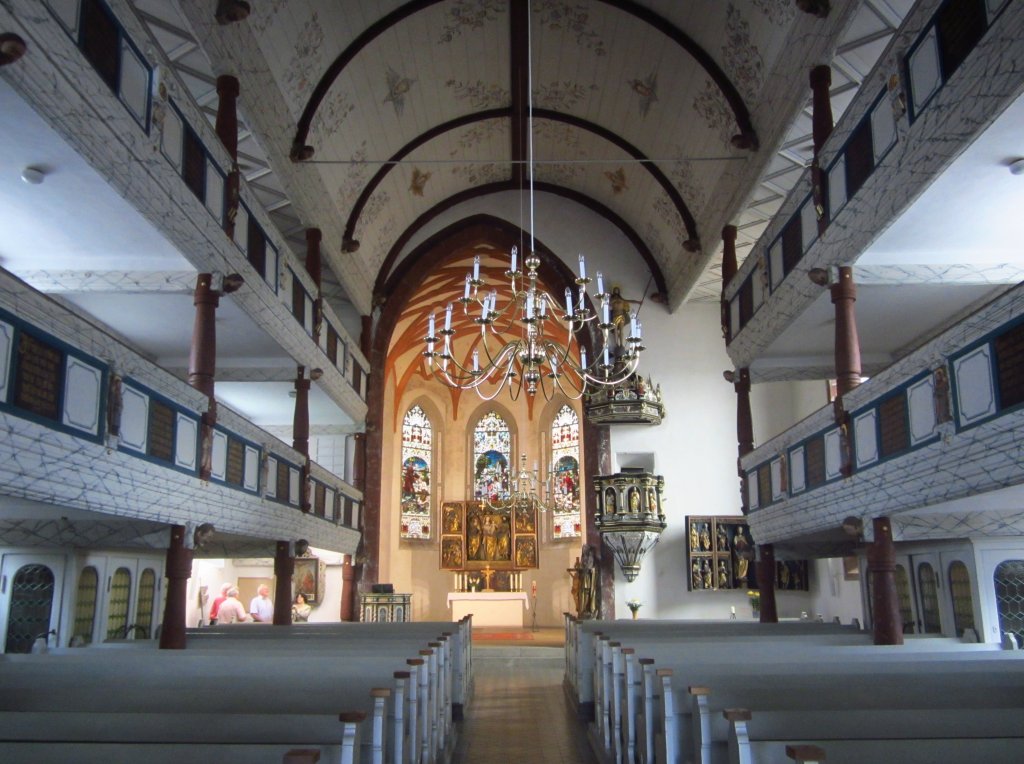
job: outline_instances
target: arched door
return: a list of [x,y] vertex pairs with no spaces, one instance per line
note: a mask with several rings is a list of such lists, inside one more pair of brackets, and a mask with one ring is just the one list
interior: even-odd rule
[[58,630],[64,560],[60,557],[21,555],[9,555],[4,557],[0,579],[3,585],[4,641],[4,653],[29,653],[36,638],[46,636],[50,645],[54,646],[58,643],[54,636]]

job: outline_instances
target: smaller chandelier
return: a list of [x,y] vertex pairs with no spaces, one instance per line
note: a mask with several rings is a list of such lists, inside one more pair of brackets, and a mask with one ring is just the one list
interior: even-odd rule
[[525,453],[520,455],[520,467],[518,471],[510,471],[508,476],[509,494],[507,498],[492,498],[486,495],[482,497],[484,505],[490,509],[504,512],[516,508],[531,508],[544,512],[552,510],[541,500],[540,491],[543,484],[546,492],[550,493],[550,478],[547,484],[539,479],[539,472],[536,462],[532,470],[527,469],[527,458]]
[[[581,397],[589,385],[615,386],[635,373],[642,350],[642,325],[621,295],[605,292],[602,272],[596,274],[598,310],[593,312],[587,305],[587,288],[591,281],[587,276],[584,256],[579,255],[579,277],[575,279],[576,290],[566,287],[563,300],[557,300],[537,285],[540,260],[534,253],[525,257],[525,274],[518,269],[518,248],[512,247],[509,268],[504,274],[511,286],[511,298],[499,308],[497,288],[483,289],[479,256],[474,257],[472,272],[466,275],[463,296],[457,300],[465,316],[480,328],[479,347],[473,350],[471,364],[460,363],[453,351],[455,303],[448,303],[440,330],[435,312],[429,314],[424,356],[430,373],[451,388],[475,390],[482,399],[491,400],[507,386],[514,401],[524,389],[529,397],[540,391],[547,400],[558,390],[575,400]],[[590,359],[580,333],[592,328],[597,351]]]

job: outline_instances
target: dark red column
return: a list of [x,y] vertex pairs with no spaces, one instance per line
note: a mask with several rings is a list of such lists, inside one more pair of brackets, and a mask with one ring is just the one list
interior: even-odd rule
[[872,597],[872,608],[874,643],[878,645],[896,645],[903,644],[904,640],[895,581],[895,550],[892,534],[891,524],[888,518],[873,518],[874,541],[867,549],[868,574],[870,578],[870,590]]
[[185,631],[186,627],[186,611],[188,580],[191,574],[193,551],[185,546],[186,536],[186,527],[174,524],[171,528],[171,537],[166,557],[165,574],[167,581],[166,595],[159,647],[163,649],[184,649],[186,645]]
[[305,377],[303,366],[299,366],[294,384],[296,394],[293,421],[293,448],[309,458],[309,410],[308,397],[311,384],[311,380]]
[[355,568],[352,563],[351,555],[344,555],[342,567],[342,588],[340,612],[340,619],[343,621],[352,621],[357,620],[354,616],[356,610],[355,606],[356,586],[356,573]]
[[12,33],[0,33],[0,67],[16,62],[23,56],[27,49],[26,43],[19,35]]
[[305,262],[305,266],[316,287],[317,292],[313,302],[313,340],[319,344],[322,330],[323,318],[322,272],[322,259],[320,245],[322,238],[322,231],[317,228],[307,228],[306,233],[307,246]]
[[760,607],[760,623],[777,623],[778,619],[775,592],[775,581],[776,563],[774,555],[774,549],[772,544],[760,544],[758,548],[757,570]]
[[318,290],[322,288],[322,258],[320,246],[322,239],[322,231],[318,228],[307,228],[305,234],[307,246],[306,252],[305,263],[306,269],[316,285]]
[[274,564],[275,580],[275,587],[273,625],[291,625],[292,583],[292,578],[294,571],[294,558],[291,553],[291,544],[286,541],[277,541]]
[[202,273],[198,275],[194,295],[195,314],[189,360],[188,383],[196,389],[204,393],[212,400],[214,396],[214,383],[216,352],[215,312],[219,304],[220,293],[212,288],[212,273]]
[[216,423],[216,403],[214,395],[216,344],[215,313],[219,303],[220,293],[212,288],[212,274],[202,272],[198,275],[194,295],[195,314],[189,361],[188,383],[208,397],[208,410],[203,412],[201,422],[200,479],[209,480],[211,469],[213,428]]
[[737,474],[740,480],[741,506],[745,515],[749,510],[749,502],[746,479],[741,463],[742,457],[754,449],[752,417],[750,401],[750,391],[751,387],[749,369],[744,368],[733,371],[726,371],[724,375],[726,380],[733,383],[737,398],[737,437],[738,445]]
[[354,448],[353,471],[353,486],[359,490],[364,492],[366,483],[366,433],[355,433],[353,437]]
[[[596,527],[597,497],[594,489],[581,490],[586,514],[586,544],[594,547],[599,570],[599,590],[598,594],[599,606],[597,618],[604,620],[613,620],[615,616],[614,577],[615,564],[613,552],[604,545],[602,537]],[[607,425],[587,425],[583,426],[585,470],[588,480],[596,475],[606,475],[612,472],[610,429]]]
[[226,213],[223,227],[227,235],[233,239],[239,200],[240,174],[237,161],[237,137],[238,133],[237,110],[237,98],[239,94],[239,80],[231,75],[222,75],[217,78],[216,87],[219,98],[215,126],[217,134],[232,160],[232,165],[227,177],[224,191]]
[[728,343],[731,339],[732,330],[728,300],[724,299],[727,287],[738,271],[737,259],[735,246],[737,234],[737,226],[727,225],[722,230],[723,248],[722,271],[722,294],[720,302],[721,308],[721,323],[723,336]]
[[843,266],[838,269],[838,281],[830,286],[831,300],[835,307],[835,359],[837,386],[837,391],[840,396],[860,385],[861,369],[861,358],[855,311],[856,289],[851,266]]
[[812,93],[812,121],[813,155],[811,170],[812,193],[817,213],[819,234],[823,234],[827,226],[827,218],[824,213],[826,200],[825,187],[825,175],[819,163],[819,156],[825,142],[831,134],[834,125],[830,97],[831,71],[828,65],[820,65],[811,69],[809,80]]
[[360,348],[364,355],[369,359],[372,346],[372,317],[364,314],[361,318]]

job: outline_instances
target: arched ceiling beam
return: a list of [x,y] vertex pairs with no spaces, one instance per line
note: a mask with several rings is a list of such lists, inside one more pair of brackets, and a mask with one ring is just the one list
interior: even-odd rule
[[[533,109],[534,117],[571,125],[608,141],[638,161],[652,176],[672,202],[686,227],[688,235],[686,246],[688,251],[698,251],[699,239],[695,219],[677,189],[657,165],[635,146],[617,134],[601,126],[579,117],[548,109]],[[369,181],[352,207],[344,232],[344,241],[353,242],[358,219],[373,193],[396,164],[414,150],[430,140],[451,130],[479,121],[510,116],[510,108],[500,108],[465,115],[436,126],[418,136],[392,156]],[[518,189],[520,185],[514,171],[512,182]]]
[[[407,276],[413,259],[410,255],[395,267],[395,262],[405,245],[418,230],[442,213],[459,204],[478,197],[509,190],[521,190],[512,180],[494,182],[467,189],[448,197],[420,215],[398,238],[389,251],[378,273],[374,291],[374,304],[387,300]],[[546,192],[566,198],[590,209],[616,226],[639,252],[650,270],[657,290],[662,296],[668,296],[667,285],[660,267],[647,245],[631,226],[613,211],[594,199],[580,192],[547,182],[538,182],[534,184],[536,191]],[[417,250],[422,249],[425,245],[420,245]],[[394,272],[387,276],[394,267]],[[505,220],[500,222],[509,225]]]
[[[757,138],[748,111],[738,91],[712,57],[690,37],[663,17],[631,0],[595,0],[633,16],[657,29],[686,51],[707,73],[724,96],[732,111],[740,133],[733,137],[733,144],[739,148],[757,149]],[[292,144],[291,157],[295,162],[312,158],[314,149],[306,143],[313,118],[334,82],[349,63],[368,45],[382,34],[408,17],[445,0],[412,0],[383,17],[362,32],[328,67],[312,92],[300,118]]]

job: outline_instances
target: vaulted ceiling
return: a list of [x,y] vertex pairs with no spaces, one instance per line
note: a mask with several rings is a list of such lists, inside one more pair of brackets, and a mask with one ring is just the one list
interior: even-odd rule
[[[546,189],[599,211],[624,230],[648,261],[658,287],[676,307],[694,290],[717,248],[719,232],[741,209],[773,154],[761,147],[778,145],[807,100],[806,69],[830,57],[857,4],[841,4],[823,19],[803,12],[790,0],[647,2],[624,0],[420,0],[405,3],[260,0],[246,21],[217,26],[207,1],[182,0],[181,14],[216,72],[239,76],[243,116],[304,224],[324,228],[332,267],[353,303],[367,313],[371,291],[381,289],[411,235],[431,217],[455,203],[500,190],[522,188],[530,174],[531,143],[534,179]],[[172,35],[170,20],[161,21],[154,2],[137,1],[157,35]]]

